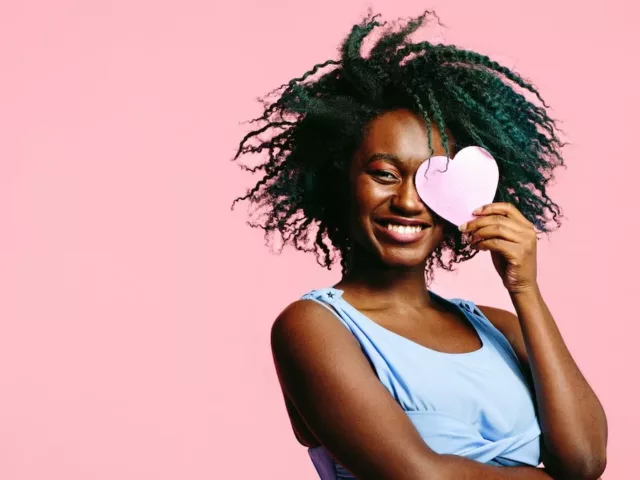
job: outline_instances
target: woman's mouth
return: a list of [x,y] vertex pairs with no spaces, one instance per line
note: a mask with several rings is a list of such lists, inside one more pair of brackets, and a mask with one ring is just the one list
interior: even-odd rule
[[412,243],[421,239],[430,225],[426,224],[408,224],[395,223],[392,221],[375,221],[374,224],[379,234],[386,239],[398,243]]

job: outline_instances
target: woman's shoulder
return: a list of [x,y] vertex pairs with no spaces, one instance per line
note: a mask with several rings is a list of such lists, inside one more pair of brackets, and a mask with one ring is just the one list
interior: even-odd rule
[[319,318],[326,318],[327,314],[331,315],[331,311],[326,301],[335,298],[334,289],[328,288],[316,289],[308,290],[286,306],[280,313],[274,323],[290,323],[314,321]]
[[476,305],[474,304],[478,311],[484,315],[494,327],[500,331],[512,344],[518,335],[522,335],[520,325],[517,316],[506,310],[495,307],[483,305]]
[[286,326],[294,327],[298,324],[311,324],[319,318],[326,317],[330,312],[311,297],[306,295],[288,304],[279,314],[274,321],[273,328],[282,328]]
[[476,315],[483,317],[504,335],[509,338],[520,329],[518,318],[513,313],[503,309],[491,306],[477,304],[472,300],[462,297],[455,297],[446,299],[449,301]]
[[[301,411],[313,417],[317,409],[314,405],[322,402],[322,397],[310,396],[308,391],[320,391],[323,383],[347,376],[345,373],[363,363],[362,354],[356,339],[343,327],[335,316],[319,302],[303,297],[286,306],[274,321],[271,330],[271,347],[278,376],[292,426],[299,443],[307,447],[318,446],[319,442],[303,418]],[[340,393],[336,391],[349,389],[322,389],[322,394],[329,398]],[[300,411],[295,406],[297,401],[307,405]]]
[[523,334],[518,317],[514,314],[504,309],[485,305],[480,305],[469,299],[456,297],[448,300],[459,305],[477,317],[480,317],[491,325],[504,336],[521,361],[527,360],[526,351]]
[[275,319],[271,328],[271,339],[273,348],[288,348],[294,344],[325,341],[328,337],[347,339],[350,343],[355,341],[327,303],[318,300],[330,293],[330,289],[326,292],[319,290],[313,290],[286,306]]

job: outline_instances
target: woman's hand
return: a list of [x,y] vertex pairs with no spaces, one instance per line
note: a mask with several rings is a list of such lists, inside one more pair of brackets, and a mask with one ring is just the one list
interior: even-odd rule
[[492,203],[473,212],[478,218],[460,226],[460,230],[465,233],[472,248],[490,251],[494,266],[502,279],[504,285],[511,294],[520,293],[537,287],[537,235],[533,224],[527,220],[515,206],[509,203]]

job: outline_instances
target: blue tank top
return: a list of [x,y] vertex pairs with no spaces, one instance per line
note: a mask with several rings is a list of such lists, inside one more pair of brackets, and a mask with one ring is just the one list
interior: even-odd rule
[[[364,353],[369,359],[378,378],[405,412],[427,445],[437,453],[460,455],[483,463],[500,466],[538,466],[540,462],[540,428],[535,411],[534,397],[524,377],[517,356],[506,338],[484,315],[473,302],[460,299],[446,299],[429,290],[431,297],[442,304],[460,310],[478,333],[483,345],[479,350],[460,354],[439,352],[425,347],[387,329],[370,319],[342,298],[342,290],[326,288],[311,291],[300,298],[318,302],[329,309],[357,339]],[[322,445],[307,449],[321,480],[356,479],[349,471],[334,460]]]

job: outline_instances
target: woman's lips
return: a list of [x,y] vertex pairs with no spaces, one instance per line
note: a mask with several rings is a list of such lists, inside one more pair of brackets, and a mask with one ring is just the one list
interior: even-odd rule
[[376,231],[378,235],[392,242],[406,244],[416,242],[423,238],[429,227],[425,226],[414,228],[398,225],[391,224],[391,228],[388,224],[373,222]]

